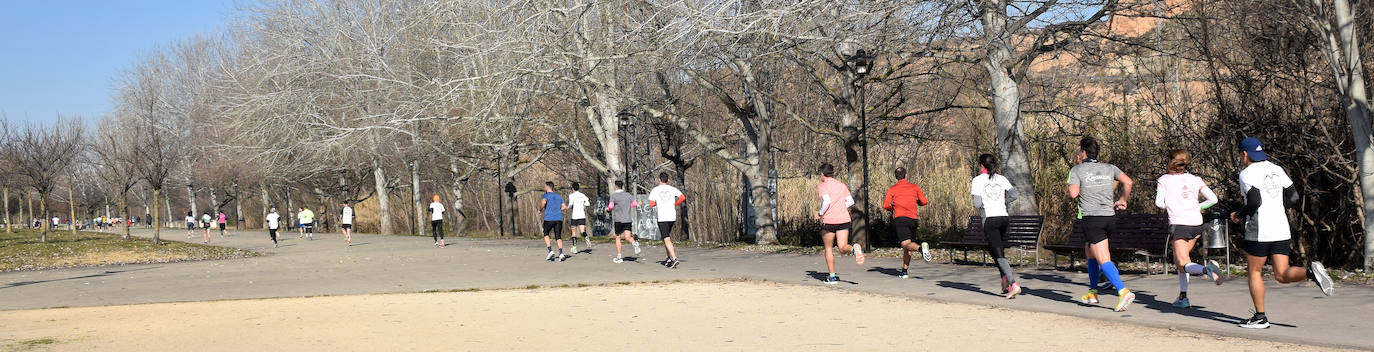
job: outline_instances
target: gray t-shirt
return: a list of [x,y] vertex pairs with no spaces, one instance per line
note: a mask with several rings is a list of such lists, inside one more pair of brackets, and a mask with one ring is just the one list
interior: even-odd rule
[[1070,169],[1069,176],[1069,184],[1080,186],[1079,203],[1079,218],[1086,216],[1115,216],[1113,207],[1115,183],[1116,179],[1122,172],[1119,168],[1111,164],[1098,162],[1084,162]]
[[613,222],[628,223],[632,221],[631,217],[632,211],[631,205],[635,199],[631,194],[622,190],[619,190],[612,193],[610,197],[610,202],[612,206],[612,210],[611,210]]

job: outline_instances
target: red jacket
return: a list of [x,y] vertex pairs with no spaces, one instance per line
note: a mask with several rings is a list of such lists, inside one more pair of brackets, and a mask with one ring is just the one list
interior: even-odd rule
[[905,217],[913,219],[918,219],[917,206],[924,206],[928,204],[928,200],[923,193],[921,188],[917,185],[904,180],[899,180],[896,184],[889,188],[885,196],[882,204],[883,208],[893,212],[893,217]]

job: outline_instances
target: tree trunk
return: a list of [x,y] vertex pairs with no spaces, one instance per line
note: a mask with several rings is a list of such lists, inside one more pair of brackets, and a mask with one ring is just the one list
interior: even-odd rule
[[412,160],[409,164],[411,176],[411,191],[414,214],[414,222],[413,233],[420,236],[425,235],[424,222],[424,211],[423,200],[420,191],[420,182],[417,162]]
[[294,225],[290,228],[293,230],[298,225],[297,220],[298,213],[293,201],[293,198],[291,194],[291,188],[289,184],[288,184],[284,186],[285,188],[285,195],[287,208],[286,211],[289,217],[287,223]]
[[747,168],[745,175],[750,181],[751,206],[754,208],[755,240],[757,244],[778,244],[778,239],[774,225],[774,221],[768,186],[768,172],[761,166]]
[[46,237],[52,225],[47,213],[46,204],[47,194],[44,192],[39,192],[39,214],[44,218],[40,221],[42,225],[40,227],[41,231],[40,236],[40,242],[46,242]]
[[1351,125],[1359,167],[1358,178],[1361,184],[1362,205],[1360,212],[1364,227],[1364,269],[1367,273],[1374,264],[1374,222],[1368,221],[1367,214],[1374,213],[1374,148],[1370,148],[1374,140],[1374,131],[1371,127],[1371,110],[1367,87],[1363,72],[1364,66],[1360,56],[1362,48],[1359,39],[1358,28],[1354,15],[1354,0],[1333,0],[1336,33],[1338,44],[1336,54],[1345,72],[1344,78],[1337,70],[1337,79],[1345,82],[1342,102]]
[[463,181],[457,165],[457,161],[451,159],[450,170],[454,177],[451,187],[451,191],[454,198],[452,211],[454,216],[453,226],[452,226],[454,237],[460,237],[464,228],[465,218],[462,208],[463,195],[462,186]]
[[1000,3],[987,10],[981,19],[987,38],[987,57],[980,62],[989,75],[991,85],[989,94],[993,104],[995,129],[997,133],[997,147],[1003,167],[1002,173],[1018,191],[1018,197],[1008,210],[1014,215],[1034,215],[1039,213],[1025,140],[1020,123],[1020,104],[1021,100],[1018,83],[1005,65],[1011,60],[1012,52],[1006,7]]
[[127,240],[131,237],[130,228],[130,216],[128,208],[128,190],[122,192],[118,201],[117,209],[122,213],[121,218],[122,219],[121,224],[123,225],[122,238]]
[[77,230],[75,206],[75,201],[74,197],[73,186],[71,182],[68,182],[67,187],[68,193],[69,215],[69,222],[71,234],[75,235]]
[[191,180],[189,176],[186,179],[186,187],[188,194],[188,198],[189,210],[194,217],[198,213],[197,208],[194,188]]
[[[170,196],[161,197],[164,201],[164,205],[166,208],[167,217],[165,221],[170,221],[176,218],[172,212],[172,208],[170,204]],[[155,213],[156,213],[157,202],[155,201],[158,199],[159,191],[155,189],[154,194],[153,202]]]
[[13,231],[12,227],[11,214],[9,199],[9,187],[5,186],[3,189],[4,204],[5,216],[4,220],[5,222],[6,233],[12,233]]
[[236,220],[235,225],[235,229],[241,231],[243,230],[243,224],[244,220],[243,213],[242,200],[239,187],[237,182],[234,182],[233,187],[235,205],[235,216]]
[[[158,203],[157,201],[160,195],[160,188],[153,188],[151,203],[153,208],[151,213],[153,228],[152,243],[156,244],[160,244],[160,235],[161,223],[159,218]],[[170,206],[168,206],[169,216],[170,219]]]
[[217,221],[217,217],[220,210],[220,205],[217,201],[217,196],[215,187],[209,187],[208,190],[209,197],[211,209],[208,210],[213,218]]
[[389,193],[386,186],[387,182],[385,176],[384,171],[378,163],[374,161],[374,174],[376,193],[379,205],[379,214],[380,230],[383,235],[389,235],[393,234],[393,230],[390,215]]
[[266,182],[260,182],[260,191],[262,202],[262,209],[261,226],[263,230],[268,230],[267,225],[266,219],[269,209],[271,206],[270,204],[268,187]]

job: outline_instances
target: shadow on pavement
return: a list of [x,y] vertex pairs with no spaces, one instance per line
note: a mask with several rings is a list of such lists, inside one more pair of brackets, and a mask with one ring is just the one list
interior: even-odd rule
[[[823,273],[815,271],[807,270],[807,275],[814,279],[823,283],[829,277],[829,273]],[[854,285],[858,285],[858,283],[853,281],[845,280],[842,277],[838,282]]]
[[[901,270],[896,268],[871,267],[867,272],[877,272],[882,274],[896,277],[901,275]],[[916,275],[909,272],[909,278],[916,279],[922,279],[922,277]]]
[[105,271],[101,273],[66,278],[34,281],[26,281],[10,283],[0,288],[1,289],[17,287],[58,281],[86,279],[109,276],[122,273],[154,269],[159,267],[146,267],[148,268],[131,269],[112,271]]
[[937,286],[984,294],[994,296],[1001,297],[1001,295],[988,291],[982,290],[979,286],[967,283],[946,281],[942,280],[942,281],[937,282]]

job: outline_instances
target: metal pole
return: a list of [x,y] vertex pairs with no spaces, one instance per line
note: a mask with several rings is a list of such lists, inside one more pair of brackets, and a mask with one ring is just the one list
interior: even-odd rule
[[871,227],[869,192],[869,162],[868,149],[867,130],[865,100],[865,90],[864,83],[860,80],[859,91],[859,106],[861,121],[861,143],[863,163],[862,168],[862,175],[863,183],[861,190],[863,203],[864,235],[865,249],[872,251],[871,240],[872,232],[870,231]]

